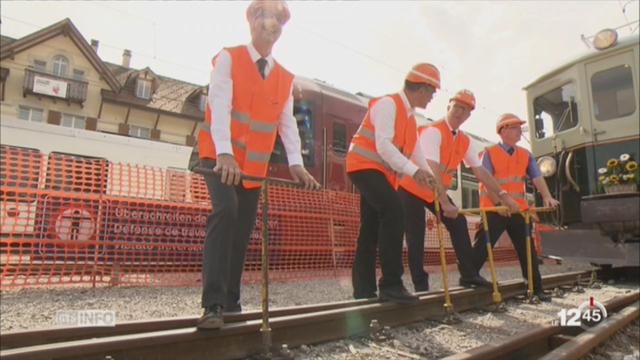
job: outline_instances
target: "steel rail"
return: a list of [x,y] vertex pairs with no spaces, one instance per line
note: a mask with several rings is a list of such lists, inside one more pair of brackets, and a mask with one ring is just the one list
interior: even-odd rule
[[[186,327],[151,331],[132,334],[95,338],[88,336],[81,340],[36,345],[0,351],[0,357],[4,359],[102,359],[106,357],[136,359],[172,359],[184,357],[198,358],[215,355],[222,358],[238,358],[261,352],[263,344],[260,332],[262,314],[257,313],[243,314],[244,320],[226,324],[220,330],[198,331],[193,325],[195,318],[181,320]],[[294,313],[296,308],[284,309],[280,316],[275,316],[276,310],[271,313],[270,325],[274,344],[287,344],[291,347],[340,339],[355,335],[368,334],[371,320],[376,320],[383,326],[398,326],[426,319],[441,320],[446,314],[442,307],[443,293],[427,292],[422,295],[418,304],[410,305],[399,305],[369,301],[344,302],[334,308],[329,308],[311,313]],[[466,310],[490,304],[492,300],[490,289],[460,289],[450,294],[458,310]],[[544,276],[542,286],[549,288],[575,283],[578,276],[584,276],[587,272],[573,272],[562,274]],[[523,280],[512,280],[501,283],[502,294],[508,298],[523,294],[525,285]]]
[[[572,338],[582,332],[582,327],[563,327],[556,325],[546,325],[518,334],[503,341],[492,344],[486,344],[445,358],[442,360],[474,360],[515,359],[521,360],[530,359],[544,359],[548,360],[569,359],[577,359],[586,354],[591,349],[605,340],[613,333],[634,319],[638,318],[638,302],[640,298],[640,292],[636,292],[612,299],[602,304],[607,308],[607,312],[617,312],[623,310],[618,314],[614,315],[605,322],[587,331],[589,348],[584,347],[585,342],[582,337]],[[623,314],[624,322],[619,322],[615,320]],[[635,306],[635,310],[627,307],[631,305]],[[599,332],[606,327],[607,332]]]

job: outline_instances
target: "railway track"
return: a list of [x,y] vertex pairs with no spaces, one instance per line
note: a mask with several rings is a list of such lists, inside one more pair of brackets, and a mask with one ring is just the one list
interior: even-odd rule
[[524,360],[531,359],[560,360],[579,359],[586,355],[596,347],[602,344],[615,333],[639,318],[640,314],[640,292],[636,291],[628,295],[616,298],[604,303],[609,315],[606,321],[586,330],[581,327],[562,327],[558,325],[545,325],[517,335],[496,344],[488,344],[451,356],[444,358],[444,360],[474,360],[513,359]]
[[[214,355],[218,358],[240,358],[262,351],[261,312],[249,312],[225,317],[225,325],[221,330],[199,331],[195,328],[197,317],[123,323],[111,328],[82,328],[50,329],[9,333],[0,335],[2,346],[0,357],[6,359],[104,359],[109,356],[114,359],[150,359],[205,358]],[[355,335],[368,334],[371,320],[376,320],[381,326],[399,326],[422,320],[440,320],[446,315],[443,308],[443,292],[423,293],[418,304],[401,306],[369,300],[352,301],[274,310],[269,313],[273,344],[286,344],[291,347],[340,339]],[[451,295],[456,312],[491,304],[492,298],[490,289],[474,289],[452,288]],[[544,288],[551,288],[575,284],[580,277],[589,277],[590,272],[572,272],[543,277]],[[500,289],[505,300],[525,293],[524,281],[513,280],[502,282]]]

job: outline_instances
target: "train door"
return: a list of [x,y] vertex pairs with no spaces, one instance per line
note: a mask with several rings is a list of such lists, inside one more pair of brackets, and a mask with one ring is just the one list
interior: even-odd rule
[[633,69],[637,64],[637,53],[634,61],[633,48],[629,51],[597,60],[586,64],[586,71],[592,115],[590,118],[593,131],[591,133],[594,143],[615,139],[619,140],[632,135],[638,136],[638,78],[637,69]]
[[640,160],[638,136],[639,131],[638,114],[638,87],[637,54],[634,55],[634,48],[627,51],[586,63],[586,74],[591,114],[589,118],[593,130],[590,134],[594,145],[590,152],[589,166],[591,194],[597,192],[599,188],[597,181],[597,169],[605,167],[609,159],[618,158],[623,154],[628,154],[636,161]]

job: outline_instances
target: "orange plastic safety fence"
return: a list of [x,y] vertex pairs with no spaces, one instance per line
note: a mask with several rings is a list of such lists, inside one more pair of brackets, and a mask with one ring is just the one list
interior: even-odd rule
[[[183,171],[136,165],[110,163],[105,160],[53,153],[46,155],[33,150],[2,145],[1,149],[0,170],[0,259],[1,265],[0,284],[4,287],[81,284],[104,285],[187,286],[199,284],[206,220],[212,210],[203,177]],[[269,256],[271,279],[278,280],[339,276],[350,273],[359,227],[359,195],[351,193],[331,191],[308,191],[285,185],[269,184],[268,211]],[[245,281],[259,280],[262,231],[262,209],[261,205],[246,256]],[[436,231],[427,225],[425,264],[438,264]],[[508,246],[498,245],[495,259],[502,260],[517,259],[509,241]],[[455,255],[446,234],[447,261],[455,263]],[[474,232],[477,222],[470,221],[470,230]],[[430,214],[428,225],[434,222]]]

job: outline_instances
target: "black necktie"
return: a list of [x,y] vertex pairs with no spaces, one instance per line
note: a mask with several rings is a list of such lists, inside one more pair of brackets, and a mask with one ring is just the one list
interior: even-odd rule
[[451,130],[452,135],[455,136],[456,136],[457,132],[456,130]]
[[510,154],[508,155],[513,155],[515,149],[514,148],[510,148],[506,151]]
[[265,79],[266,78],[265,71],[267,64],[267,60],[263,58],[261,58],[256,61],[256,62],[258,69],[259,72],[263,79]]

